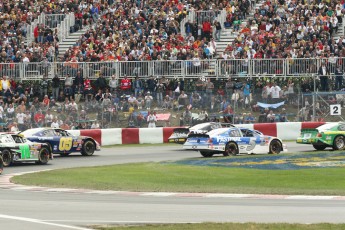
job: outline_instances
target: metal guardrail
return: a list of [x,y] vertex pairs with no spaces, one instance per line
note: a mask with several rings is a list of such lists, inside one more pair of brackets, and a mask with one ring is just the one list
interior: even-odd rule
[[45,21],[44,25],[49,27],[50,28],[56,28],[58,25],[59,24],[65,19],[66,15],[67,14],[45,14]]
[[67,37],[69,36],[70,32],[70,27],[75,25],[75,18],[74,13],[62,14],[49,14],[41,13],[36,20],[34,20],[31,24],[27,26],[27,35],[26,40],[28,45],[35,41],[34,35],[34,31],[35,27],[39,24],[42,24],[49,27],[50,29],[57,28],[58,30],[58,37],[60,41],[62,41]]
[[229,76],[236,77],[250,77],[254,76],[259,77],[293,77],[317,75],[319,68],[324,61],[330,70],[331,76],[335,71],[336,65],[340,65],[342,70],[345,70],[345,58],[336,58],[336,64],[329,61],[329,59],[254,59],[250,60],[242,59],[230,59],[226,60],[208,59],[200,60],[196,59],[186,60],[148,61],[126,62],[94,62],[90,63],[82,62],[64,62],[16,63],[0,63],[0,76],[6,75],[19,80],[30,80],[41,79],[45,75],[51,78],[56,74],[62,78],[69,74],[73,77],[79,70],[85,78],[87,76],[91,79],[95,79],[101,75],[108,77],[115,75],[119,77],[127,76],[132,77],[162,76],[169,78],[195,78],[200,77],[225,78]]
[[68,13],[70,14],[66,14],[64,19],[61,23],[57,25],[58,35],[59,41],[61,42],[65,40],[70,34],[70,28],[75,25],[75,17],[74,13]]

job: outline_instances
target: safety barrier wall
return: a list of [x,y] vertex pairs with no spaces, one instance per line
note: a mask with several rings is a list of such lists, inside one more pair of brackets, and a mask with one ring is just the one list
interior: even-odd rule
[[[125,128],[103,129],[75,130],[69,130],[74,135],[88,136],[92,137],[96,140],[103,146],[121,144],[142,144],[149,143],[153,144],[162,143],[167,143],[170,136],[175,128],[176,127],[164,127],[160,128]],[[257,130],[261,132],[266,135],[276,136],[284,140],[292,140],[296,139],[299,135],[302,128],[315,128],[325,123],[323,122],[288,122],[284,123],[268,123],[246,124],[235,125],[241,127],[245,127]]]

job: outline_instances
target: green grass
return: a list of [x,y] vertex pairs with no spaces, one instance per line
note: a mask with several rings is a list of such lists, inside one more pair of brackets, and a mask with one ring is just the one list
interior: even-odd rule
[[245,223],[202,223],[198,224],[157,224],[130,226],[97,226],[93,228],[100,230],[162,230],[173,230],[177,229],[190,230],[230,230],[228,229],[235,230],[270,230],[340,230],[345,229],[345,224],[307,224],[309,225],[301,224],[267,224]]
[[321,168],[297,170],[270,170],[198,166],[182,165],[171,163],[137,163],[133,164],[127,164],[97,167],[92,167],[56,170],[17,176],[12,178],[12,182],[28,185],[36,185],[52,187],[69,188],[80,188],[102,190],[150,191],[161,192],[188,192],[231,193],[282,194],[336,195],[345,195],[345,182],[344,178],[345,172],[345,167],[333,168]]

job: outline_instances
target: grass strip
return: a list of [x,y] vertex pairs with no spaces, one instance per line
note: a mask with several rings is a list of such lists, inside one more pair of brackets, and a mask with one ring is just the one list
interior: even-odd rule
[[345,182],[344,178],[345,172],[345,167],[331,168],[318,168],[294,170],[270,170],[237,168],[215,167],[183,165],[172,163],[133,163],[128,164],[105,166],[65,169],[42,172],[13,177],[12,181],[19,184],[66,188],[80,188],[102,190],[119,190],[132,191],[165,192],[234,193],[277,194],[338,195],[345,195]]
[[189,230],[207,230],[211,229],[218,230],[244,230],[242,229],[251,230],[341,230],[345,229],[345,224],[329,224],[325,223],[317,224],[291,224],[281,223],[267,224],[245,223],[199,223],[197,224],[159,224],[141,225],[115,226],[95,226],[92,228],[99,230],[161,230],[174,230],[178,229]]

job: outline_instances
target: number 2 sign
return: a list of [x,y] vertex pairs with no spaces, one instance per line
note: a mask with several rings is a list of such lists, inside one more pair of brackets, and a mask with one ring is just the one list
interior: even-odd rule
[[333,104],[335,105],[330,105],[330,114],[333,115],[341,115],[341,105],[339,104]]

